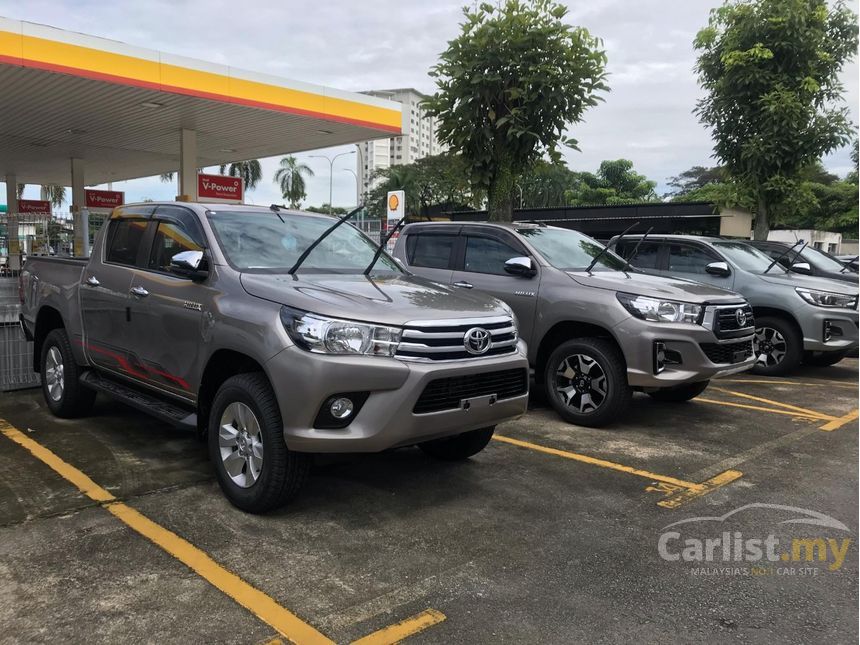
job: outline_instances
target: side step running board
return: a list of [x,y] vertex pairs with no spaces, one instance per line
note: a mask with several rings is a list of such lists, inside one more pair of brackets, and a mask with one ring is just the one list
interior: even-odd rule
[[93,370],[89,370],[79,377],[83,385],[104,393],[128,405],[141,410],[159,419],[175,426],[195,430],[197,429],[197,415],[189,409],[162,399],[119,382],[100,375]]

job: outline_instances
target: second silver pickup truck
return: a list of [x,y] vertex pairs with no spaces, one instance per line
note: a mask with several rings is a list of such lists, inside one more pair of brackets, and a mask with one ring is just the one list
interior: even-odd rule
[[262,512],[287,502],[308,476],[311,452],[372,452],[415,443],[435,458],[466,459],[487,446],[495,425],[525,413],[528,396],[528,364],[510,307],[489,296],[465,293],[409,275],[356,228],[328,216],[261,207],[172,203],[148,203],[117,208],[97,238],[90,259],[29,258],[22,276],[23,328],[34,343],[34,369],[41,374],[44,397],[53,414],[65,417],[85,414],[100,391],[168,421],[197,428],[207,439],[220,485],[232,504],[251,512]]

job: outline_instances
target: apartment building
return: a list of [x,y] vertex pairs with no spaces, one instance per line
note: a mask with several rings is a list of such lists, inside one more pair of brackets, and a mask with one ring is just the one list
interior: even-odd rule
[[402,106],[402,135],[386,139],[379,139],[358,144],[360,152],[356,159],[359,180],[362,194],[366,194],[372,187],[371,178],[375,170],[392,166],[412,163],[426,156],[440,154],[446,148],[437,141],[435,119],[427,114],[419,105],[427,96],[412,88],[384,90],[372,90],[363,93],[373,96],[399,102]]

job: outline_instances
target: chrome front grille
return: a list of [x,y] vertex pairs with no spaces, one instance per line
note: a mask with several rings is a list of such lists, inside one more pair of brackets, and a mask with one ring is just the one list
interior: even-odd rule
[[[740,303],[735,305],[715,306],[708,306],[705,311],[704,326],[712,330],[717,338],[723,339],[744,337],[753,334],[755,327],[752,307],[747,303]],[[738,311],[742,312],[743,325],[739,320]]]
[[[396,357],[408,361],[434,361],[476,359],[507,354],[515,352],[518,337],[515,323],[509,315],[483,318],[424,321],[412,321],[404,325],[401,341],[397,347]],[[478,354],[467,349],[466,336],[474,329],[486,331],[489,336],[487,349]]]

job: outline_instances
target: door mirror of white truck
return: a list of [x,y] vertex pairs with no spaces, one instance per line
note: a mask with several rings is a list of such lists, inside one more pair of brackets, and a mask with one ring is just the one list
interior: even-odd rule
[[170,263],[171,272],[183,277],[187,277],[193,279],[204,279],[208,273],[205,266],[203,251],[184,251],[172,256]]
[[806,275],[812,275],[812,270],[810,264],[806,262],[800,262],[791,265],[790,269],[795,272]]
[[521,256],[512,258],[506,261],[504,265],[504,268],[507,273],[517,276],[531,278],[536,274],[536,270],[530,257]]
[[709,263],[705,268],[706,272],[709,274],[721,277],[728,277],[731,273],[729,267],[727,263],[723,261]]

